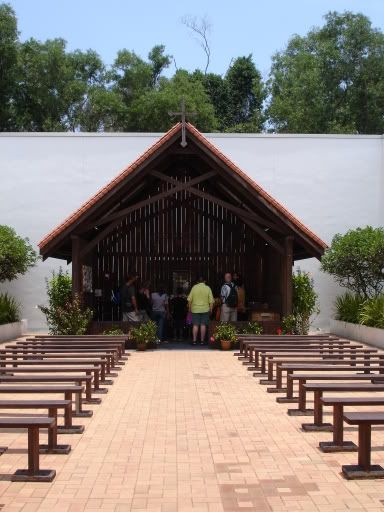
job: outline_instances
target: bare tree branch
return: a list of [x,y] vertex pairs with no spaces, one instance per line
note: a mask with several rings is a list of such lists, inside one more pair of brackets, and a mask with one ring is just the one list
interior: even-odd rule
[[197,18],[196,16],[185,15],[181,20],[184,25],[190,29],[191,33],[195,35],[195,39],[203,50],[206,56],[206,64],[204,72],[206,75],[210,62],[211,51],[210,46],[209,37],[211,30],[211,25],[208,20],[207,15],[201,18]]

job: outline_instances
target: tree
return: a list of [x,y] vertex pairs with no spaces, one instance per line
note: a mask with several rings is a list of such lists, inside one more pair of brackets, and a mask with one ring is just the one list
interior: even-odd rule
[[314,283],[309,274],[298,269],[296,273],[294,273],[292,277],[293,289],[293,303],[292,316],[294,320],[294,332],[300,335],[304,335],[308,334],[311,323],[311,316],[319,312],[317,304],[318,296],[314,289]]
[[263,117],[262,110],[265,97],[265,91],[261,76],[252,59],[252,54],[247,57],[240,57],[235,60],[229,68],[225,76],[225,80],[227,84],[227,99],[228,103],[227,110],[227,118],[225,124],[225,131],[261,131],[263,123]]
[[357,294],[365,299],[378,297],[382,292],[384,288],[384,228],[367,227],[350,230],[343,235],[337,233],[333,238],[331,246],[324,254],[321,261],[321,270],[333,276],[337,283]]
[[325,23],[323,27],[311,30],[305,37],[295,36],[290,40],[286,49],[274,55],[268,85],[268,91],[271,97],[268,113],[272,127],[275,131],[295,133],[362,133],[371,134],[383,132],[384,126],[384,38],[383,32],[372,28],[370,20],[361,14],[329,12],[325,17]]
[[104,69],[101,60],[97,54],[91,50],[84,53],[78,50],[71,53],[66,53],[66,42],[62,39],[48,40],[42,43],[34,39],[30,39],[19,46],[19,83],[15,95],[15,107],[18,127],[22,131],[55,131],[74,130],[78,128],[79,117],[86,100],[89,88],[101,81]]
[[25,274],[29,268],[34,266],[38,260],[38,256],[31,245],[28,238],[22,238],[16,234],[15,230],[10,227],[4,225],[0,225],[0,282],[15,280],[20,275]]
[[188,111],[197,111],[197,116],[193,119],[193,123],[200,129],[206,131],[214,131],[217,127],[217,121],[215,117],[214,110],[201,82],[194,79],[187,71],[179,70],[175,74],[170,80],[163,78],[160,82],[158,90],[152,90],[147,92],[134,101],[129,109],[129,130],[136,131],[166,131],[176,122],[168,114],[169,111],[179,110],[181,99],[184,98],[186,105]]
[[204,52],[206,57],[206,63],[204,71],[204,74],[206,74],[208,70],[210,63],[211,51],[209,39],[209,35],[211,30],[211,26],[209,22],[207,17],[200,18],[189,16],[184,16],[182,19],[182,23],[189,28],[192,33]]
[[13,92],[16,86],[16,70],[17,60],[18,40],[17,21],[15,13],[9,4],[0,4],[0,131],[4,131],[16,129],[13,118],[12,101]]

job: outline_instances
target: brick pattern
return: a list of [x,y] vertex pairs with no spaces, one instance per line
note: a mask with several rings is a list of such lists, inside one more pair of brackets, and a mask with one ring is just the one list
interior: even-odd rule
[[[94,418],[80,420],[87,426],[83,435],[59,436],[59,441],[72,443],[73,451],[68,455],[41,455],[41,467],[51,467],[57,469],[57,478],[51,483],[11,483],[9,474],[26,464],[26,435],[18,432],[1,431],[0,444],[11,447],[0,459],[0,509],[6,511],[41,511],[70,512],[93,511],[221,512],[246,510],[259,511],[311,511],[315,512],[368,511],[383,511],[383,481],[345,481],[341,475],[341,464],[355,463],[356,453],[323,454],[317,448],[319,441],[330,439],[330,433],[303,433],[300,428],[303,419],[286,415],[286,406],[275,403],[275,395],[270,395],[231,353],[198,349],[194,350],[163,350],[134,353],[99,406],[93,406]],[[384,453],[376,448],[383,445],[383,431],[377,427],[372,436],[373,462],[384,462]],[[357,440],[356,430],[348,427],[345,432],[346,440]]]

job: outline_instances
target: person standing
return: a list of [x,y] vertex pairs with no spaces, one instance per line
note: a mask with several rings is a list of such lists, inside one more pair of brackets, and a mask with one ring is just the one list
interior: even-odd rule
[[231,273],[226,273],[224,276],[224,283],[221,289],[221,293],[220,294],[222,303],[220,321],[225,322],[237,322],[237,314],[238,296],[235,284],[232,281],[232,277]]
[[137,296],[138,311],[141,321],[145,322],[150,319],[151,309],[151,302],[150,281],[144,281],[140,287],[138,291]]
[[185,325],[186,318],[188,310],[188,303],[182,288],[177,288],[176,294],[172,299],[170,303],[170,308],[172,317],[173,325],[174,339],[177,341],[181,341],[183,337]]
[[198,280],[198,283],[193,286],[188,296],[189,309],[192,314],[192,325],[193,345],[196,345],[199,331],[200,329],[200,344],[204,345],[207,329],[209,322],[209,316],[212,310],[214,301],[212,291],[210,287],[206,285],[205,279],[201,276]]
[[140,317],[138,313],[138,308],[135,284],[137,280],[137,275],[128,275],[126,281],[121,290],[122,319],[123,321],[134,322],[140,322]]
[[158,292],[153,292],[151,295],[152,308],[151,319],[156,322],[157,326],[157,332],[158,340],[161,342],[165,341],[164,334],[165,320],[168,313],[168,296],[165,292],[165,286],[160,284]]

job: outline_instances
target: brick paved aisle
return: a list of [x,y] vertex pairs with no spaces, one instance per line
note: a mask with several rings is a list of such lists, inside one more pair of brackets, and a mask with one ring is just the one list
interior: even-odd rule
[[[82,436],[61,436],[74,447],[69,456],[41,456],[41,466],[57,468],[57,477],[52,484],[11,483],[5,475],[26,464],[26,453],[20,450],[26,443],[26,436],[11,432],[2,434],[1,444],[9,444],[10,452],[1,456],[0,499],[4,511],[74,511],[91,510],[180,512],[185,511],[212,512],[246,510],[301,511],[384,510],[384,481],[347,482],[340,475],[341,464],[354,462],[357,454],[322,454],[317,449],[318,441],[330,438],[328,433],[304,434],[300,429],[301,419],[288,417],[285,406],[276,404],[275,396],[267,393],[231,353],[207,350],[161,350],[152,352],[133,354],[100,406],[94,406],[94,418],[84,421],[86,429]],[[383,445],[382,431],[373,434],[373,446]],[[374,461],[384,461],[383,451],[373,451]]]

